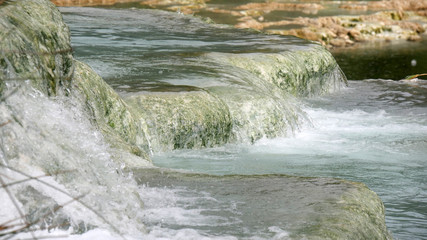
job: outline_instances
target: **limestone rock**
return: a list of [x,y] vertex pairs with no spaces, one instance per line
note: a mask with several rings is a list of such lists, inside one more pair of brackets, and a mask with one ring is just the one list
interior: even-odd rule
[[262,138],[266,138],[283,137],[288,135],[293,132],[300,123],[303,114],[299,108],[294,106],[292,98],[286,98],[275,96],[274,89],[269,94],[250,85],[237,85],[210,87],[209,91],[223,101],[229,110],[231,117],[231,121],[232,125],[230,142],[236,142],[253,143]]
[[155,151],[189,148],[211,147],[226,144],[229,140],[232,126],[230,114],[228,108],[222,101],[205,91],[201,89],[187,87],[189,91],[148,92],[127,97],[125,101],[140,113],[139,117],[147,122],[149,138]]
[[29,80],[34,87],[47,94],[52,95],[56,95],[61,88],[66,89],[70,84],[73,72],[73,64],[72,51],[70,43],[70,36],[68,28],[62,20],[62,16],[53,4],[47,0],[23,0],[6,2],[0,5],[0,79],[3,81],[12,82],[19,84]]
[[255,74],[265,81],[270,83],[279,88],[284,92],[297,96],[311,96],[320,95],[327,92],[339,89],[343,79],[345,85],[345,76],[340,70],[334,58],[327,50],[320,46],[313,44],[314,45],[304,50],[293,50],[279,53],[251,54],[230,54],[225,57],[230,64],[247,70]]
[[122,149],[149,160],[148,154],[150,153],[150,146],[145,133],[145,121],[141,118],[137,118],[130,108],[114,90],[95,72],[87,65],[79,61],[75,61],[76,68],[73,80],[73,95],[81,99],[80,101],[84,102],[88,110],[91,114],[93,123],[100,128],[109,143],[114,147]]
[[281,238],[276,235],[273,239],[313,239],[317,240],[330,239],[382,239],[387,240],[392,238],[385,225],[384,214],[384,206],[379,197],[364,184],[343,180],[327,178],[312,178],[296,177],[278,174],[274,175],[235,175],[217,176],[202,174],[182,173],[165,169],[142,169],[135,173],[140,184],[149,184],[155,187],[179,186],[185,189],[193,189],[213,194],[217,200],[224,202],[231,202],[236,201],[240,203],[237,208],[241,217],[245,221],[241,224],[230,224],[229,228],[241,228],[245,226],[259,226],[259,218],[264,221],[262,226],[276,226],[272,229],[285,229],[288,234]]

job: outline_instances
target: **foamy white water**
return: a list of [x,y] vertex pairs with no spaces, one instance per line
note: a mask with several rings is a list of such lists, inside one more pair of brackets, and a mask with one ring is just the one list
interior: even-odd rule
[[370,80],[366,81],[352,81],[347,89],[325,97],[305,100],[304,109],[311,120],[291,137],[260,140],[253,145],[231,145],[217,148],[194,151],[185,150],[161,154],[153,158],[156,165],[212,174],[256,174],[279,173],[306,176],[338,177],[365,183],[381,197],[386,207],[386,220],[394,235],[401,239],[410,239],[415,236],[422,239],[426,236],[427,212],[426,206],[427,190],[425,175],[427,168],[427,82],[422,80],[404,81]]
[[[11,187],[12,196],[2,190],[0,196],[6,206],[12,206],[14,197],[28,203],[28,212],[36,211],[27,218],[40,218],[55,229],[14,236],[18,238],[51,237],[85,239],[285,239],[289,237],[287,226],[300,223],[287,224],[282,217],[292,210],[279,205],[293,193],[276,185],[280,181],[267,177],[253,181],[263,186],[257,190],[277,208],[261,208],[268,201],[256,201],[250,187],[238,192],[247,182],[231,178],[222,185],[206,176],[189,180],[181,185],[138,185],[131,174],[125,173],[122,165],[116,162],[100,132],[91,124],[81,106],[65,99],[49,99],[34,91],[27,95],[12,96],[0,110],[2,120],[14,115],[20,122],[7,123],[2,129],[2,146],[0,157],[4,165],[18,167],[28,174],[37,176],[52,172],[54,176],[43,177],[44,182],[30,181]],[[155,155],[155,163],[162,166],[215,174],[244,174],[281,173],[303,176],[340,177],[365,183],[380,195],[386,204],[388,226],[398,238],[422,238],[426,236],[426,189],[424,180],[426,169],[426,83],[422,81],[371,81],[351,82],[349,89],[323,98],[301,100],[311,121],[287,138],[263,139],[252,145],[230,145],[213,149],[177,151]],[[162,12],[164,22],[159,22],[154,11],[147,20],[137,12],[124,11],[116,17],[102,10],[86,9],[86,17],[69,10],[68,14],[78,16],[80,34],[93,35],[93,29],[84,29],[90,17],[104,28],[109,27],[115,30],[97,28],[98,37],[80,36],[81,57],[94,65],[118,88],[128,88],[140,85],[141,76],[152,77],[154,82],[167,79],[172,83],[188,84],[194,80],[209,83],[211,79],[205,77],[213,72],[201,62],[186,59],[185,63],[194,63],[190,69],[183,68],[182,58],[190,49],[194,56],[199,57],[188,43],[192,37],[198,47],[208,47],[215,43],[218,52],[224,50],[224,38],[220,37],[209,43],[197,39],[200,34],[199,28],[193,28],[187,20],[179,23],[187,31],[175,33],[176,39],[151,42],[132,34],[138,27],[122,27],[135,23],[125,18],[131,16],[160,30],[160,38],[169,37],[177,25],[166,22],[170,15]],[[17,209],[25,206],[19,205],[13,208],[4,207],[0,220],[22,217]],[[127,50],[135,50],[136,43],[144,48],[134,51],[134,58],[107,51],[114,46]],[[3,168],[1,174],[11,183],[27,177]],[[65,205],[55,218],[49,219],[43,216],[54,204]],[[239,45],[244,46],[240,51],[253,47],[253,43],[238,40],[229,46],[234,52]],[[264,40],[257,42],[261,49],[268,50],[272,46],[267,40],[275,36],[266,36]],[[162,60],[157,58],[167,50],[175,53],[177,42],[185,43],[176,55],[167,53]],[[87,43],[100,38],[100,48],[83,48]],[[153,35],[154,29],[142,27],[149,37]],[[105,22],[116,22],[117,26],[105,26]],[[101,12],[99,17],[93,17],[94,11]],[[83,203],[72,200],[81,196]],[[65,173],[54,173],[58,170],[70,170]],[[93,53],[110,53],[101,57]],[[273,212],[282,209],[278,217]],[[174,79],[178,75],[185,79]],[[130,31],[123,35],[123,29]],[[151,52],[154,45],[156,53]],[[289,205],[296,203],[295,198]],[[143,66],[139,61],[145,60]]]
[[[5,235],[11,239],[42,238],[90,240],[98,239],[238,239],[235,235],[241,231],[240,227],[233,233],[215,231],[223,228],[234,229],[234,225],[244,222],[239,217],[242,213],[236,210],[236,203],[214,198],[210,193],[185,187],[151,187],[147,185],[137,185],[132,174],[123,171],[123,165],[117,162],[110,152],[112,150],[103,138],[101,134],[90,122],[86,112],[73,98],[47,98],[40,93],[25,86],[0,104],[1,123],[13,118],[19,121],[12,121],[1,128],[0,175],[9,192],[3,186],[0,190],[0,225],[13,225],[10,230],[16,230],[17,234]],[[245,229],[246,239],[269,239],[277,237],[287,236],[287,232],[275,226],[265,226],[262,232]],[[18,230],[28,224],[34,225],[29,232]]]
[[[90,123],[88,115],[80,104],[72,97],[47,98],[26,84],[0,104],[1,122],[9,122],[0,128],[1,137],[0,160],[2,165],[0,170],[2,181],[5,185],[10,184],[7,193],[4,186],[0,190],[3,207],[0,216],[0,223],[10,225],[20,224],[12,229],[19,229],[28,224],[43,228],[74,229],[70,232],[83,232],[98,226],[117,234],[121,232],[117,229],[126,229],[126,233],[140,232],[144,230],[143,224],[137,224],[139,218],[137,209],[142,207],[136,184],[130,175],[122,171],[123,166],[112,158],[111,149],[104,139],[101,133]],[[15,86],[11,84],[7,87],[12,90]]]

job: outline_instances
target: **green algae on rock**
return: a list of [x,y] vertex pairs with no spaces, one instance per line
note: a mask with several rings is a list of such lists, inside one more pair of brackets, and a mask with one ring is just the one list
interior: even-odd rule
[[333,205],[337,212],[331,215],[327,214],[319,216],[320,221],[317,221],[317,223],[311,224],[305,229],[300,230],[302,236],[306,239],[393,239],[386,226],[384,217],[385,213],[384,205],[376,193],[369,189],[365,184],[356,182],[341,180],[341,184],[347,184],[347,189],[340,196]]
[[283,91],[299,97],[304,96],[315,96],[330,92],[340,88],[347,80],[332,55],[320,45],[313,44],[309,49],[284,51],[279,53],[239,54],[231,54],[225,55],[224,60],[235,66],[248,70],[265,81],[275,85]]
[[32,85],[39,90],[50,95],[56,95],[61,86],[64,91],[70,84],[73,72],[73,62],[69,31],[68,28],[62,20],[62,15],[51,2],[43,0],[23,0],[21,1],[9,1],[0,5],[0,69],[0,80],[8,82],[13,82],[20,84],[26,80],[30,80]]
[[126,98],[126,102],[130,104],[134,109],[140,112],[140,118],[145,120],[147,123],[150,141],[153,147],[156,151],[163,150],[169,150],[183,148],[190,148],[211,147],[221,145],[229,142],[232,124],[230,114],[226,105],[220,100],[202,89],[193,88],[189,91],[167,92],[152,92],[141,94],[135,94]]
[[73,94],[80,95],[81,101],[85,103],[93,118],[92,121],[99,127],[106,138],[113,147],[124,149],[136,155],[149,159],[148,156],[151,150],[145,132],[145,122],[143,118],[136,119],[130,108],[114,90],[95,72],[87,65],[79,61],[75,61],[76,66],[73,81]]
[[114,147],[147,159],[150,151],[148,142],[145,137],[144,123],[142,119],[135,120],[129,108],[108,84],[88,66],[73,59],[71,48],[69,30],[62,19],[62,15],[50,1],[44,0],[33,1],[25,0],[23,1],[10,1],[0,6],[0,66],[2,70],[0,74],[0,90],[2,91],[8,86],[14,88],[22,84],[28,84],[49,97],[61,94],[69,95],[71,92],[85,103],[93,124],[100,129],[109,143]]
[[252,143],[264,137],[266,138],[283,137],[292,133],[299,124],[303,115],[300,109],[292,105],[292,99],[285,100],[281,98],[274,96],[272,92],[265,92],[247,85],[232,85],[226,86],[209,87],[209,91],[223,101],[226,105],[230,112],[232,123],[232,135],[231,142],[241,142]]

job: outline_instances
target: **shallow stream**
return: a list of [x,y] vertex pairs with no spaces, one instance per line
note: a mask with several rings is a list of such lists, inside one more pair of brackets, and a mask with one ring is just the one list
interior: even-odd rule
[[[427,187],[426,183],[427,159],[427,80],[397,81],[378,79],[368,79],[356,81],[350,79],[347,87],[322,96],[292,100],[306,113],[307,119],[285,137],[258,140],[253,144],[248,143],[236,144],[204,149],[179,150],[155,153],[152,158],[155,165],[162,167],[183,170],[193,173],[206,173],[216,175],[230,175],[283,174],[312,177],[335,177],[364,183],[379,195],[386,207],[386,225],[396,239],[427,239]],[[75,57],[87,63],[123,96],[144,91],[177,91],[174,85],[197,87],[206,87],[223,84],[223,79],[238,79],[238,73],[218,65],[210,53],[270,52],[287,50],[290,42],[293,48],[304,48],[306,43],[300,39],[247,33],[245,38],[236,29],[211,27],[200,20],[175,14],[148,10],[122,9],[61,8],[65,21],[70,27]],[[201,180],[204,187],[195,185],[195,181],[177,180],[174,187],[167,183],[150,183],[150,179],[142,180],[147,194],[146,205],[146,226],[151,232],[150,237],[191,236],[196,239],[205,236],[221,239],[238,237],[251,239],[266,238],[282,239],[288,235],[286,227],[293,228],[283,223],[273,224],[267,213],[256,213],[257,205],[248,201],[252,195],[228,195],[223,193],[240,189],[245,184],[230,177],[219,180],[228,182],[222,194],[218,195],[218,181]],[[280,190],[265,188],[263,192],[274,195],[272,206],[283,196],[287,195],[286,188]],[[275,178],[263,177],[268,187],[275,184]],[[345,53],[341,53],[340,63],[346,64]],[[418,65],[427,69],[425,62],[419,60]],[[351,66],[346,65],[345,69],[351,75]],[[262,216],[251,222],[247,220],[255,216]],[[241,229],[241,221],[250,224]],[[239,204],[250,204],[240,208]],[[251,209],[253,213],[241,209]]]

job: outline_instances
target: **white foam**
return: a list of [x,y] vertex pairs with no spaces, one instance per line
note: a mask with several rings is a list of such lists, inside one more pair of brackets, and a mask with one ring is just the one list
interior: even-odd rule
[[143,236],[142,237],[143,239],[150,240],[237,240],[237,238],[232,236],[214,236],[201,234],[197,231],[193,229],[186,228],[177,230],[169,229],[158,227],[154,227],[150,232],[150,233]]
[[141,212],[144,220],[147,224],[147,227],[153,226],[172,225],[176,227],[184,228],[187,226],[199,227],[208,226],[222,226],[225,222],[227,225],[231,223],[230,219],[211,214],[203,214],[207,211],[217,212],[222,211],[231,211],[228,209],[223,209],[223,204],[205,192],[199,192],[194,190],[182,188],[163,188],[142,186],[140,192],[141,197],[144,202],[144,208]]
[[349,154],[361,151],[375,151],[375,149],[380,149],[391,154],[402,154],[402,152],[394,149],[389,142],[404,140],[407,135],[418,135],[427,134],[427,126],[414,121],[409,121],[403,122],[401,118],[396,117],[389,115],[385,110],[379,110],[375,112],[368,112],[356,109],[354,110],[338,112],[326,110],[319,108],[305,108],[312,121],[312,125],[307,125],[301,128],[300,132],[295,133],[294,137],[271,139],[262,139],[255,144],[256,147],[249,150],[252,152],[265,152],[281,154],[292,154],[299,153],[303,154],[340,153]]
[[[137,186],[133,179],[122,173],[120,164],[116,163],[109,153],[109,146],[104,140],[101,134],[90,122],[82,107],[71,98],[57,99],[48,98],[39,93],[24,86],[23,92],[19,92],[7,99],[6,103],[0,104],[0,111],[2,119],[13,119],[13,115],[19,122],[13,121],[0,129],[2,146],[0,150],[1,163],[19,170],[31,176],[38,176],[48,173],[53,173],[53,177],[43,178],[44,183],[34,180],[23,183],[12,189],[14,194],[20,194],[25,187],[30,186],[38,192],[37,198],[49,198],[59,205],[69,201],[74,197],[83,196],[81,200],[85,205],[79,204],[77,200],[61,209],[70,218],[71,224],[79,225],[83,222],[92,225],[113,229],[126,229],[126,232],[140,232],[142,224],[138,224],[138,212],[134,208],[141,208],[138,204]],[[19,179],[3,167],[0,172],[14,181]],[[7,215],[9,217],[17,215],[12,213]]]

